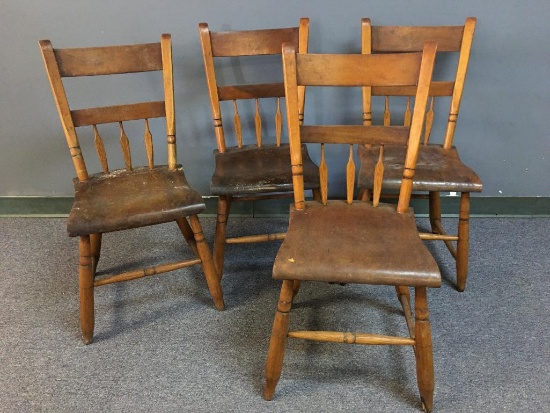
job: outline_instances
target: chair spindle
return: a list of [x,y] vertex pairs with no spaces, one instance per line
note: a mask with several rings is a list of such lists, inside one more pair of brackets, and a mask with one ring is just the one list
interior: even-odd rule
[[321,158],[319,167],[320,181],[320,186],[321,200],[323,205],[327,205],[328,195],[328,168],[326,163],[325,154],[325,149],[324,144],[321,144]]
[[148,119],[144,119],[144,140],[149,169],[153,169],[154,167],[154,150],[153,146],[152,135],[150,131]]
[[109,174],[109,170],[108,166],[107,157],[103,141],[99,133],[96,125],[93,125],[94,138],[94,142],[96,150],[102,169],[105,174]]
[[122,122],[119,122],[120,134],[120,143],[124,160],[126,169],[128,170],[132,170],[132,166],[130,149],[129,142],[128,138],[124,130]]
[[384,145],[380,146],[379,158],[375,167],[374,176],[373,194],[373,198],[372,205],[376,207],[379,205],[380,197],[382,188],[382,184],[384,171],[383,157],[384,149]]
[[261,132],[262,124],[261,117],[259,107],[259,99],[255,98],[255,123],[256,135],[257,143],[258,147],[261,147],[262,143],[262,130]]
[[356,169],[353,157],[353,146],[351,143],[349,146],[349,153],[348,162],[346,168],[346,181],[347,203],[352,205],[354,197],[355,175]]
[[404,115],[404,126],[409,127],[410,127],[411,123],[411,113],[410,108],[411,98],[409,97],[407,97],[407,103]]
[[237,143],[238,148],[242,148],[243,143],[242,138],[242,132],[241,119],[238,111],[237,104],[236,100],[233,100],[234,116],[234,124]]
[[282,125],[282,115],[280,105],[280,98],[277,98],[277,107],[275,117],[276,140],[276,146],[281,146]]
[[433,95],[431,98],[430,105],[429,109],[426,115],[425,126],[425,128],[424,145],[428,145],[434,120],[434,101],[435,97]]
[[390,106],[389,101],[389,96],[385,96],[385,106],[383,120],[383,125],[386,126],[390,126],[391,122]]

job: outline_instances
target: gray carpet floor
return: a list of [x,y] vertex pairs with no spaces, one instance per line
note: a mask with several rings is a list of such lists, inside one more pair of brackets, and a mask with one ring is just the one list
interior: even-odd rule
[[[413,353],[410,347],[380,347],[325,344],[289,340],[283,371],[274,400],[268,403],[261,398],[265,358],[280,283],[271,280],[271,267],[279,242],[228,246],[223,285],[227,310],[215,311],[199,266],[132,282],[101,287],[96,292],[96,324],[94,344],[85,347],[80,340],[78,315],[77,240],[66,237],[64,219],[0,218],[0,412],[281,412],[420,412]],[[454,262],[441,243],[428,243],[441,266],[444,282],[440,289],[429,290],[435,367],[435,412],[550,412],[550,296],[549,219],[472,218],[470,272],[466,293],[454,290]],[[393,288],[312,283],[303,285],[292,312],[291,327],[366,331],[390,334],[407,334]],[[136,267],[190,253],[175,224],[105,235],[99,271],[122,270],[129,257]],[[286,218],[235,218],[230,221],[232,234],[286,229]],[[207,217],[202,220],[208,240],[212,240],[214,218]],[[455,225],[449,218],[444,225]]]

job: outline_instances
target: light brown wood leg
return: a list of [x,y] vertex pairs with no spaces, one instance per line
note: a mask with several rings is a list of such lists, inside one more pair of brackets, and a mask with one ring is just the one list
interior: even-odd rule
[[284,280],[282,286],[273,325],[266,365],[266,382],[264,390],[264,400],[270,400],[273,398],[277,384],[281,374],[287,338],[289,319],[289,315],[292,304],[294,282],[291,280]]
[[437,223],[441,221],[441,213],[440,196],[440,192],[429,192],[429,216],[432,233],[439,233],[437,227]]
[[423,409],[428,412],[432,412],[433,404],[434,378],[433,359],[431,335],[426,287],[415,287],[415,338],[416,342],[415,349],[417,376],[417,380],[421,398]]
[[414,324],[412,318],[412,313],[410,303],[410,294],[408,286],[395,286],[398,299],[402,306],[406,321],[410,337],[413,338],[415,337],[414,328]]
[[321,194],[319,189],[313,189],[312,191],[313,199],[316,201],[321,201]]
[[207,245],[199,218],[195,215],[189,217],[191,226],[193,231],[198,253],[205,276],[210,293],[213,298],[216,308],[220,311],[224,309],[224,302],[223,293],[218,275],[216,271],[208,245]]
[[301,282],[300,280],[294,280],[293,283],[293,298],[295,298],[298,293],[300,288]]
[[231,197],[227,196],[219,196],[215,234],[213,249],[214,264],[220,280],[223,276],[223,271],[224,259],[226,240],[225,241],[227,223],[231,201]]
[[364,202],[367,202],[371,200],[371,191],[368,189],[360,189],[359,192],[358,197],[357,199]]
[[457,280],[457,289],[461,292],[465,290],[468,269],[469,241],[469,225],[470,203],[470,192],[463,192],[461,194],[459,218],[456,262]]
[[82,337],[85,344],[89,344],[93,342],[94,322],[94,280],[90,236],[80,236],[79,243],[79,289],[80,311],[80,320]]
[[175,220],[180,230],[186,241],[196,256],[199,256],[194,236],[193,231],[188,222],[186,218],[183,217]]
[[102,236],[101,232],[97,234],[90,234],[91,249],[92,265],[93,273],[95,274],[98,263],[100,256],[101,248]]

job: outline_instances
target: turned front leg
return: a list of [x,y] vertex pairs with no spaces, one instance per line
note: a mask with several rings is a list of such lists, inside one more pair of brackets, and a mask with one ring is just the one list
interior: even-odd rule
[[294,284],[293,280],[284,280],[282,285],[272,330],[266,365],[266,373],[265,371],[266,382],[264,390],[264,400],[270,400],[273,398],[275,390],[281,374],[288,332],[289,316],[292,304]]

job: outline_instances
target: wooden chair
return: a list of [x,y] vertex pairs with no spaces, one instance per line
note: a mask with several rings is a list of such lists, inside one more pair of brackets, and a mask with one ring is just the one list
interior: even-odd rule
[[[413,52],[420,51],[424,42],[432,40],[438,43],[438,53],[453,54],[458,55],[454,79],[447,81],[434,81],[431,86],[429,107],[426,118],[423,144],[420,149],[413,189],[418,197],[429,198],[429,210],[432,233],[421,234],[422,238],[428,240],[443,240],[456,261],[457,290],[461,291],[465,289],[468,267],[470,193],[482,191],[482,183],[477,174],[460,160],[457,149],[453,145],[453,141],[476,22],[476,18],[467,18],[464,26],[434,26],[430,27],[412,26],[397,27],[385,26],[372,26],[369,19],[362,19],[362,53],[382,53]],[[407,96],[408,98],[403,117],[405,126],[410,123],[410,99],[415,93],[411,88],[363,88],[363,118],[366,125],[372,124],[371,103],[373,96],[385,96],[384,124],[389,125],[391,121],[390,106],[390,97]],[[385,162],[384,189],[391,192],[399,189],[403,166],[402,162],[406,148],[401,145],[388,145],[385,149]],[[442,226],[441,219],[440,192],[461,192],[457,235],[448,235]],[[378,158],[378,146],[358,148],[362,166],[359,173],[358,186],[362,191],[363,199],[368,199],[374,184],[373,168]],[[444,139],[441,143],[430,143],[431,133],[434,122],[434,101],[436,97],[441,100],[445,97],[450,98],[450,106]],[[427,191],[430,195],[423,195],[417,192]],[[456,249],[452,243],[456,241]]]
[[[39,43],[52,91],[77,175],[74,180],[75,200],[68,219],[67,226],[69,236],[79,237],[80,264],[79,269],[80,317],[83,340],[87,344],[92,342],[94,326],[94,288],[102,285],[141,278],[197,264],[202,266],[210,292],[218,309],[224,309],[223,295],[208,246],[205,241],[198,214],[206,209],[202,197],[188,185],[181,165],[177,164],[171,42],[171,35],[163,34],[159,43],[107,47],[54,49],[48,39]],[[113,275],[95,277],[103,233],[170,222],[175,221],[194,252],[193,258]],[[164,100],[71,110],[68,103],[62,78],[146,72],[161,71],[164,88]],[[121,149],[125,167],[116,171],[108,164],[104,142],[97,125],[119,123]],[[124,129],[123,122],[143,119],[147,166],[137,167],[132,163],[129,140]],[[155,165],[153,157],[153,141],[148,119],[165,117],[168,154],[168,165]],[[81,149],[76,127],[92,127],[102,172],[90,175]]]
[[[266,365],[265,399],[271,400],[281,373],[287,337],[337,343],[411,345],[415,350],[419,390],[424,408],[429,412],[432,408],[434,382],[430,327],[428,313],[426,287],[440,287],[441,279],[437,264],[420,239],[413,212],[408,207],[415,174],[415,167],[436,49],[434,42],[425,44],[424,53],[372,55],[297,55],[293,46],[283,45],[283,61],[294,188],[294,204],[290,212],[289,228],[275,261],[272,277],[283,281],[274,322]],[[411,337],[398,337],[375,334],[323,331],[289,331],[289,316],[296,287],[302,281],[311,281],[384,285],[396,286]],[[298,91],[299,86],[355,86],[382,87],[406,85],[417,89],[413,115],[410,127],[396,126],[339,125],[300,125]],[[378,204],[383,166],[382,160],[377,165],[373,203],[353,200],[355,179],[354,144],[409,144],[404,162],[405,168],[397,205]],[[325,161],[325,147],[331,144],[349,145],[349,158],[346,168],[346,200],[327,200],[328,167]],[[320,186],[321,200],[305,201],[301,143],[321,143]],[[408,287],[415,287],[415,321],[412,320]]]
[[[280,55],[283,42],[291,42],[302,54],[307,52],[309,20],[302,17],[298,27],[228,32],[211,32],[206,23],[200,23],[199,28],[207,82],[218,149],[214,151],[215,169],[210,186],[211,194],[219,196],[216,228],[213,252],[215,264],[221,278],[223,274],[225,244],[257,242],[282,239],[285,233],[256,235],[237,237],[226,237],[227,220],[232,202],[282,198],[292,197],[292,180],[290,162],[289,146],[283,142],[283,119],[280,100],[284,98],[284,87],[281,76],[272,83],[252,84],[243,81],[238,84],[221,85],[220,76],[216,73],[215,58],[218,65],[231,58],[231,63],[240,62],[243,58],[253,56],[259,66],[258,72],[270,69],[270,62],[266,62],[266,55]],[[304,163],[304,180],[306,189],[313,189],[318,196],[319,178],[317,166],[312,162],[305,144],[302,148]],[[254,101],[253,118],[255,137],[246,136],[246,121],[242,120],[238,105],[245,106],[246,101]],[[233,122],[236,145],[228,142],[227,137],[232,132],[223,126],[221,109],[225,104],[233,107]],[[274,114],[273,130],[267,140],[264,131],[267,123],[260,113],[260,101],[272,106]],[[300,108],[304,106],[305,88],[300,88]],[[303,119],[303,112],[301,108],[300,115]]]

